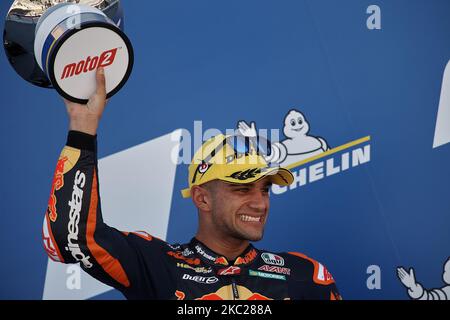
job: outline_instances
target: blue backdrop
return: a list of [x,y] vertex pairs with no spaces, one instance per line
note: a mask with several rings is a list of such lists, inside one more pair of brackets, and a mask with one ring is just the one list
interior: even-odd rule
[[[442,277],[444,263],[450,255],[450,144],[433,147],[444,70],[450,58],[450,2],[446,0],[340,0],[283,0],[214,1],[202,0],[143,1],[123,0],[127,33],[135,48],[135,68],[125,87],[109,102],[99,130],[99,158],[107,156],[182,128],[194,132],[194,120],[203,121],[203,128],[234,128],[238,120],[255,121],[258,128],[283,129],[285,115],[293,108],[302,111],[310,125],[310,135],[323,137],[332,149],[367,136],[365,141],[292,169],[298,174],[303,167],[311,175],[311,165],[323,163],[323,178],[272,196],[271,214],[263,240],[257,246],[273,250],[302,252],[322,262],[332,273],[345,299],[409,299],[406,289],[397,277],[397,266],[414,267],[417,281],[427,288],[445,287]],[[1,111],[0,128],[1,165],[3,169],[1,182],[0,267],[0,299],[41,299],[46,278],[47,256],[42,246],[41,229],[56,161],[65,142],[68,123],[63,102],[54,91],[31,86],[20,78],[9,65],[4,52],[0,50]],[[182,199],[179,190],[187,186],[186,165],[178,165],[176,172],[167,235],[168,242],[185,242],[196,232],[197,214],[190,200]],[[331,158],[337,167],[345,152],[350,155],[350,168],[333,175],[325,175],[325,162]],[[381,9],[381,29],[369,30],[366,22],[372,15],[365,10],[374,3]],[[363,146],[371,146],[365,149],[365,162],[352,167],[353,150],[364,151]],[[1,29],[12,0],[0,3]],[[119,292],[110,291],[96,298],[123,298]],[[379,266],[379,271],[371,273],[369,266]]]

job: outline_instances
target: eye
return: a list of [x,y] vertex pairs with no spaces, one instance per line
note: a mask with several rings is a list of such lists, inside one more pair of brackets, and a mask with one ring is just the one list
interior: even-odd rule
[[236,192],[246,193],[250,190],[249,189],[248,187],[241,187],[237,188],[234,188],[233,191]]
[[296,123],[294,119],[293,118],[290,122],[292,126],[295,126]]
[[300,126],[303,122],[304,121],[300,118],[298,118],[298,124],[300,124]]

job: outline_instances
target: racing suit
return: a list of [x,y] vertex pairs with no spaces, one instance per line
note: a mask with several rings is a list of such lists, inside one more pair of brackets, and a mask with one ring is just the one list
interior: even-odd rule
[[127,299],[172,299],[227,300],[231,299],[254,300],[287,299],[341,299],[332,276],[323,265],[299,253],[273,253],[269,251],[259,250],[250,244],[242,254],[233,261],[229,261],[224,257],[215,253],[194,237],[189,243],[171,245],[144,232],[123,232],[105,224],[102,218],[99,191],[96,146],[96,137],[76,131],[69,131],[67,142],[58,161],[53,180],[48,206],[43,225],[43,237],[45,250],[52,260],[64,263],[80,263],[82,269],[98,280],[121,291]]

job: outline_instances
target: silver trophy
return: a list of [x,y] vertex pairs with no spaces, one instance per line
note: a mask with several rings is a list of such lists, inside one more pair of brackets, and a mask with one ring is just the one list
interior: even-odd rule
[[130,41],[123,31],[124,27],[123,10],[119,0],[16,0],[12,5],[6,18],[3,43],[8,60],[18,74],[27,81],[35,85],[46,88],[55,88],[61,96],[78,103],[86,103],[95,90],[95,70],[100,67],[104,68],[107,81],[106,86],[108,98],[115,94],[125,83],[129,78],[133,65],[133,49]]

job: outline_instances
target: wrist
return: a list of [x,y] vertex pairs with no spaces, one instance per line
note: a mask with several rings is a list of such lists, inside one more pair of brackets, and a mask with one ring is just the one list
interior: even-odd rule
[[99,122],[99,119],[93,118],[70,118],[69,130],[73,131],[77,131],[92,135],[96,135]]
[[83,150],[90,150],[88,151],[96,152],[96,142],[97,136],[88,134],[82,132],[74,131],[69,131],[66,144],[67,146]]

